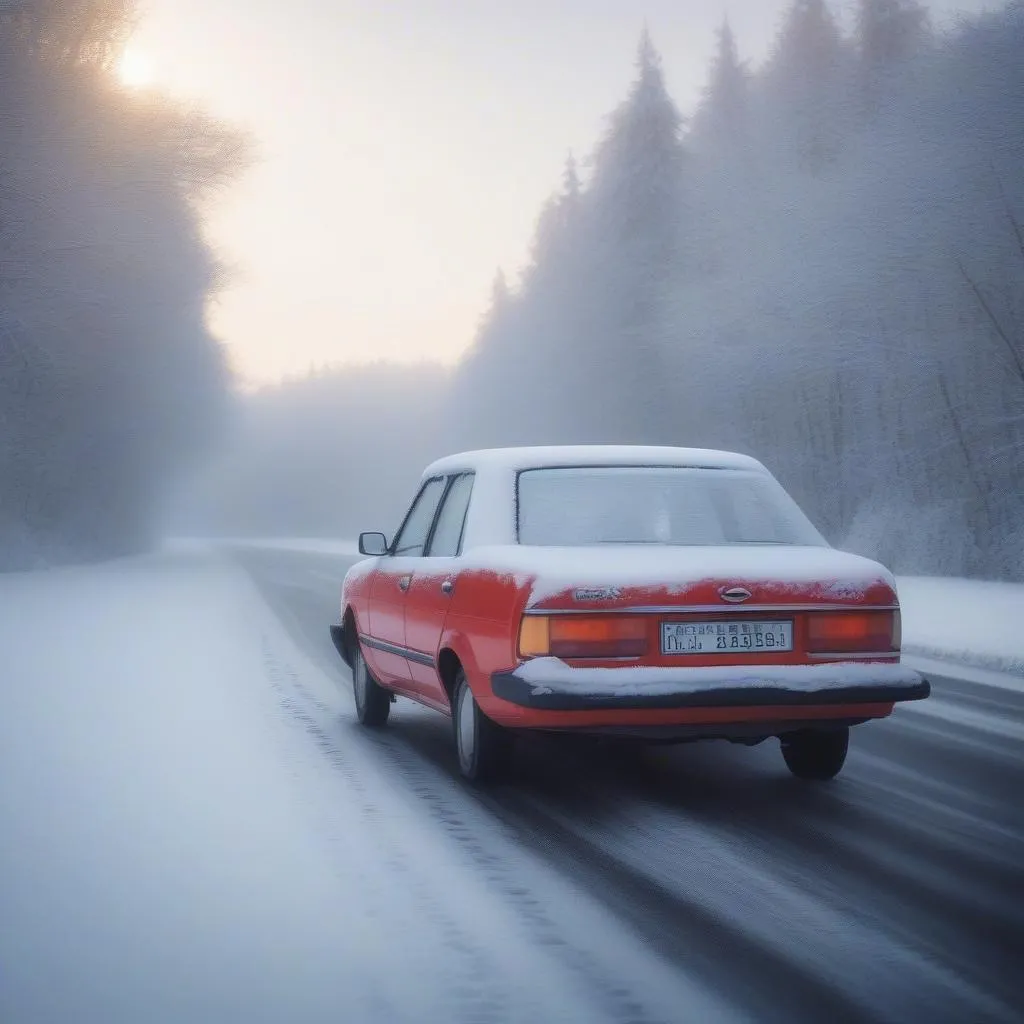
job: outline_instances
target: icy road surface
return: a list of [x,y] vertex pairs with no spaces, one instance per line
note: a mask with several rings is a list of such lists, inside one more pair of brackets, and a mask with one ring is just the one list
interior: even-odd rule
[[0,1022],[48,1022],[459,1022],[968,1021],[1017,1021],[1024,991],[1018,960],[1024,937],[1024,822],[1022,816],[1024,692],[998,684],[933,674],[934,698],[855,731],[846,773],[835,784],[811,788],[789,778],[774,742],[752,749],[711,744],[629,754],[586,741],[529,740],[513,783],[483,795],[458,780],[446,718],[400,701],[385,732],[367,734],[354,724],[347,676],[326,635],[349,556],[236,548],[229,553],[184,550],[98,568],[0,578]]

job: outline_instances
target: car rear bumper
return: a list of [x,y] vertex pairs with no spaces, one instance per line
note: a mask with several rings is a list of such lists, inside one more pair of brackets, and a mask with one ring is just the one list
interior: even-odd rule
[[515,670],[493,674],[491,681],[494,696],[513,705],[540,711],[567,711],[700,709],[781,708],[875,705],[922,699],[930,695],[930,683],[917,673],[899,664],[873,663],[844,663],[824,665],[691,668],[605,668],[573,667],[555,659],[545,658],[526,663]]

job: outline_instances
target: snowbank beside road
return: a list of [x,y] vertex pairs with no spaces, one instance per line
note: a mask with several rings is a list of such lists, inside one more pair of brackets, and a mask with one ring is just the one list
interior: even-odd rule
[[201,541],[205,544],[220,545],[226,547],[244,547],[305,553],[359,557],[358,544],[355,540],[343,540],[332,538],[245,537],[225,537]]
[[899,577],[898,587],[902,612],[904,650],[909,653],[962,662],[984,668],[1024,675],[1024,584],[931,577]]

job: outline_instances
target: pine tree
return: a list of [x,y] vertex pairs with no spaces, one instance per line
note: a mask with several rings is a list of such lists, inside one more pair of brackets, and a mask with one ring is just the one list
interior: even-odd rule
[[884,79],[919,52],[925,44],[929,33],[928,12],[918,0],[858,0],[856,23],[856,38],[862,88],[867,106],[871,109],[878,106],[885,91]]
[[919,49],[926,39],[928,30],[928,12],[918,0],[858,0],[857,19],[857,41],[859,56],[864,66],[870,69],[884,69],[889,68],[910,57]]
[[679,232],[683,191],[684,153],[681,137],[683,118],[667,90],[659,57],[645,29],[639,46],[637,60],[638,74],[628,96],[612,116],[610,127],[595,153],[593,183],[590,191],[598,221],[607,243],[621,247],[642,263],[642,272],[663,276],[673,265],[679,254]]
[[581,185],[574,156],[570,153],[564,166],[561,189],[546,202],[538,219],[532,249],[532,263],[527,278],[539,271],[549,271],[572,249],[573,243],[572,231],[578,220],[581,201]]
[[695,118],[691,136],[697,143],[722,154],[732,152],[744,142],[747,132],[749,76],[745,63],[740,61],[735,37],[728,20],[724,20],[717,34],[717,48],[699,110]]
[[593,434],[609,440],[656,440],[666,432],[666,419],[658,398],[666,376],[657,334],[659,315],[668,287],[681,273],[685,255],[683,240],[685,154],[681,138],[682,118],[666,88],[660,60],[645,30],[639,46],[636,78],[626,99],[613,114],[609,127],[595,154],[592,184],[586,193],[588,290],[584,296],[586,319],[579,345],[595,379],[589,390],[588,406],[599,418],[593,427]]
[[766,71],[767,86],[780,116],[780,134],[794,151],[799,164],[813,172],[819,171],[836,159],[841,144],[845,79],[847,60],[847,48],[831,10],[824,0],[794,0],[786,14]]

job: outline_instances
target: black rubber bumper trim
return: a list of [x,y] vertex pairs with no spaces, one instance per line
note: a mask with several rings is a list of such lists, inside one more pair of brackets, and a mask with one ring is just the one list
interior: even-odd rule
[[332,642],[335,648],[345,663],[351,667],[351,663],[347,647],[344,626],[333,623],[330,627],[330,633]]
[[537,710],[570,711],[617,709],[670,709],[715,707],[816,706],[839,704],[884,703],[923,699],[929,696],[931,687],[927,680],[905,685],[859,685],[806,692],[789,690],[783,687],[732,687],[724,686],[698,691],[691,690],[647,695],[608,695],[559,692],[556,683],[547,688],[543,683],[527,682],[511,671],[492,675],[492,690],[495,696],[510,703]]

